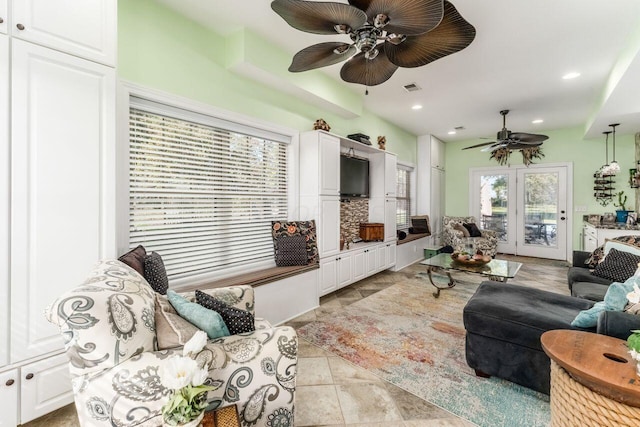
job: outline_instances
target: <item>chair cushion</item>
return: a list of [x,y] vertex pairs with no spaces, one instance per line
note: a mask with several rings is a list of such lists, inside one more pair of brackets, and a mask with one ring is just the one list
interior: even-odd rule
[[152,288],[159,294],[165,295],[169,286],[168,279],[163,261],[160,255],[156,252],[146,255],[144,262],[144,277]]
[[482,237],[482,235],[475,223],[464,223],[463,226],[468,230],[470,237]]
[[221,315],[231,334],[233,335],[243,333],[255,331],[254,315],[252,313],[232,307],[220,300],[203,292],[197,290],[195,291],[197,303],[211,310],[214,310]]
[[470,237],[470,234],[469,229],[468,229],[460,223],[456,223],[454,224],[453,225],[453,229],[459,231],[463,233],[463,237]]
[[468,332],[512,343],[541,351],[540,337],[543,332],[555,329],[574,329],[595,331],[595,327],[584,329],[571,326],[571,322],[580,311],[590,308],[594,303],[590,301],[518,285],[486,281],[482,283],[463,310],[463,319],[465,328]]
[[200,329],[179,315],[169,301],[166,296],[156,293],[155,298],[156,305],[155,316],[157,341],[159,350],[169,349],[176,347],[182,346]]
[[187,299],[173,291],[169,290],[167,294],[168,299],[171,304],[180,315],[194,325],[207,333],[209,339],[213,339],[231,335],[225,323],[219,313],[204,307],[196,303],[188,301]]
[[126,264],[130,267],[137,271],[140,275],[144,277],[144,261],[146,256],[146,252],[145,248],[141,245],[140,245],[126,253],[118,258],[118,260]]

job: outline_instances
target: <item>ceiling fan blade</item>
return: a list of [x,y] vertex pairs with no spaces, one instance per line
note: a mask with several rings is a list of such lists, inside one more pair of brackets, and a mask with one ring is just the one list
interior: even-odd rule
[[543,145],[542,144],[542,142],[534,143],[523,143],[515,142],[517,143],[512,143],[508,145],[510,149],[523,149],[530,148]]
[[507,147],[507,148],[511,149],[511,146],[507,143],[503,142],[499,142],[487,147],[483,148],[479,151],[484,152],[492,152],[498,149]]
[[544,141],[548,139],[548,136],[539,134],[534,134],[519,132],[512,132],[510,135],[511,138],[515,140],[519,143],[525,143],[523,144],[531,143],[535,143]]
[[327,2],[319,2],[299,0],[274,0],[271,4],[272,9],[286,21],[291,26],[299,30],[311,33],[332,35],[337,33],[335,25],[345,25],[353,29],[359,28],[366,22],[367,16],[363,11],[357,8],[343,3]]
[[353,6],[358,8],[366,12],[372,0],[349,0],[348,3]]
[[387,47],[386,51],[390,61],[399,66],[411,68],[425,65],[436,60],[464,49],[474,40],[476,33],[475,28],[462,17],[451,3],[444,1],[444,16],[440,24],[434,29],[427,33],[416,36],[408,36],[405,41],[399,44],[385,43]]
[[461,149],[464,150],[471,149],[485,146],[493,144],[497,144],[496,143],[495,141],[490,141],[492,142],[487,142],[478,144],[471,146],[463,148]]
[[[344,61],[358,52],[355,46],[340,42],[327,42],[310,46],[296,53],[289,68],[289,72],[299,72],[306,71],[331,65]],[[343,50],[343,53],[336,53],[336,49]]]
[[361,84],[367,86],[374,86],[382,83],[388,80],[398,68],[398,67],[390,62],[385,54],[383,44],[379,44],[377,48],[381,52],[373,59],[367,59],[364,53],[360,53],[351,58],[342,68],[340,74],[342,79],[348,82]]
[[444,11],[443,0],[373,0],[369,1],[356,1],[361,4],[368,3],[368,6],[365,10],[370,23],[379,14],[384,14],[389,18],[389,22],[383,29],[389,33],[394,33],[406,35],[416,35],[425,33],[436,27],[442,20]]

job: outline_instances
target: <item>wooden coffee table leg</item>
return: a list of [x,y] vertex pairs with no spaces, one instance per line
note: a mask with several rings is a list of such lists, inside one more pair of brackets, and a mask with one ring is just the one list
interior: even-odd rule
[[447,287],[440,287],[435,284],[432,277],[432,270],[436,270],[436,267],[429,267],[427,270],[428,275],[430,283],[436,288],[436,290],[433,294],[434,297],[437,298],[440,296],[440,291],[444,289],[449,289],[454,287],[455,283],[452,277],[451,276],[450,272],[447,271],[446,273],[449,279],[449,283],[448,283]]

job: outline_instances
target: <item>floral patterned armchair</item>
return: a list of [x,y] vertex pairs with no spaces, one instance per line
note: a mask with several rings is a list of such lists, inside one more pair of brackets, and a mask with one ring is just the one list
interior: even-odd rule
[[[158,351],[155,316],[158,306],[156,294],[141,275],[120,261],[108,260],[100,263],[83,285],[73,289],[57,299],[45,312],[49,321],[58,325],[65,340],[79,421],[82,426],[162,426],[161,408],[169,398],[171,392],[160,384],[158,373],[159,368],[170,355],[182,353],[182,346]],[[210,340],[196,358],[200,366],[209,365],[209,374],[205,383],[215,388],[207,394],[210,410],[237,404],[242,426],[293,426],[294,397],[297,356],[297,335],[291,327],[273,327],[264,320],[256,319],[256,331]],[[237,308],[254,312],[253,289],[247,285],[205,291]],[[192,292],[183,294],[187,299],[196,300]]]
[[481,237],[464,237],[463,232],[454,228],[457,224],[470,223],[476,223],[475,217],[463,217],[443,216],[442,244],[451,246],[456,251],[464,251],[467,243],[467,239],[471,239],[475,250],[480,250],[484,254],[494,257],[496,253],[498,240],[497,235],[495,231],[480,229]]

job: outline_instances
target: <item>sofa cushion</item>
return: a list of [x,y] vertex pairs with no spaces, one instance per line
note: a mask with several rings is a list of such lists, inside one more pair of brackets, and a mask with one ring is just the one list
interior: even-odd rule
[[596,276],[592,275],[590,270],[586,268],[578,267],[570,267],[568,271],[568,281],[569,287],[572,291],[574,283],[581,282],[588,282],[595,283],[603,285],[608,285],[614,282],[610,279],[603,278]]
[[625,283],[613,282],[608,288],[603,301],[596,302],[593,307],[579,312],[571,324],[575,326],[584,328],[589,327],[596,327],[600,313],[607,311],[623,311],[627,303],[627,299],[626,295],[633,290],[633,285],[636,279],[633,277],[628,279]]
[[319,263],[319,257],[317,245],[316,227],[314,219],[308,221],[272,221],[272,236],[274,243],[281,236],[293,236],[300,235],[305,237],[308,263]]
[[[486,281],[480,284],[476,292],[468,302],[463,311],[463,319],[465,328],[468,332],[504,341],[542,351],[540,341],[541,334],[548,330],[559,329],[585,329],[573,327],[570,324],[579,311],[590,308],[594,303],[590,301],[514,284],[510,284]],[[595,331],[595,328],[588,328],[589,331]]]
[[168,299],[171,304],[180,315],[194,325],[207,333],[209,339],[213,339],[230,335],[229,330],[219,313],[204,307],[196,303],[188,301],[187,299],[173,291],[169,290],[167,294]]
[[573,283],[571,290],[572,296],[593,301],[597,302],[603,300],[609,286],[609,284],[605,284],[590,282],[585,282],[579,281]]
[[179,315],[169,301],[166,296],[156,293],[155,297],[156,305],[155,316],[157,341],[159,350],[167,349],[182,346],[200,329]]
[[638,263],[640,262],[640,256],[627,252],[618,251],[617,249],[612,248],[609,253],[600,264],[598,264],[592,273],[595,276],[619,282],[623,282],[632,276],[638,267]]
[[243,333],[255,331],[254,315],[247,311],[237,309],[214,297],[196,289],[195,293],[197,303],[211,310],[215,311],[221,315],[231,334],[233,335]]

